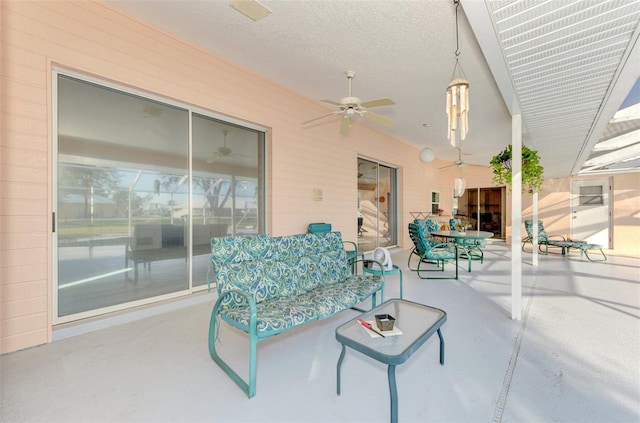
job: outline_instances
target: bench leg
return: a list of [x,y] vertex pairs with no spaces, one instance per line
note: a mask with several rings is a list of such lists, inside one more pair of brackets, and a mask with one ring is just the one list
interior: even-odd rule
[[210,321],[208,340],[209,351],[211,357],[226,374],[251,398],[255,396],[256,390],[256,356],[258,339],[250,334],[249,363],[249,382],[248,384],[220,357],[215,348],[216,336],[216,327],[218,315],[219,303],[218,299],[213,309]]

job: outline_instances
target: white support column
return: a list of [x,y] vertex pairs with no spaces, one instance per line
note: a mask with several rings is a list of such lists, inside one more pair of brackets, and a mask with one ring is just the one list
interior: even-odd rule
[[532,249],[533,247],[532,256],[532,262],[533,266],[538,266],[538,261],[539,257],[538,252],[539,252],[538,245],[538,235],[539,237],[537,221],[539,220],[538,211],[538,192],[534,192],[532,200],[533,202],[532,218],[533,224],[533,230]]
[[512,259],[512,319],[517,320],[521,320],[522,310],[522,251],[521,247],[522,239],[522,156],[522,119],[520,114],[512,115],[512,217],[511,221],[512,237],[511,241]]

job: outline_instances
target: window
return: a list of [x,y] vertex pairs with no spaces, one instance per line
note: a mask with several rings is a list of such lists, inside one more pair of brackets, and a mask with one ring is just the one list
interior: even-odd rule
[[438,191],[431,191],[431,212],[434,216],[439,214],[440,206],[440,192]]
[[602,205],[604,204],[603,187],[602,185],[597,185],[593,186],[580,186],[579,189],[580,194],[579,197],[579,206],[591,206]]
[[192,292],[205,286],[211,237],[264,232],[264,131],[214,117],[183,105],[57,73],[57,156],[55,204],[57,273],[55,277],[56,324]]

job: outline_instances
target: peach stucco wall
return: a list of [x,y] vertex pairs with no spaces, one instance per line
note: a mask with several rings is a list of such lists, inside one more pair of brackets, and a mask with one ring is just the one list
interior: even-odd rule
[[[544,221],[545,228],[549,234],[571,234],[571,186],[572,180],[601,179],[610,177],[612,186],[611,212],[612,216],[612,228],[611,232],[612,244],[609,253],[613,254],[640,257],[640,243],[636,240],[640,239],[640,172],[604,175],[589,177],[561,178],[544,180],[543,191],[539,193],[539,218]],[[523,196],[523,219],[530,219],[532,215],[532,202],[530,196]]]
[[[347,239],[356,239],[357,193],[357,155],[378,160],[399,168],[399,245],[407,249],[410,243],[404,229],[411,218],[409,212],[428,210],[430,190],[441,190],[443,208],[450,213],[452,181],[458,170],[438,171],[446,163],[439,161],[424,165],[418,158],[418,149],[356,122],[347,136],[338,134],[338,122],[329,119],[304,127],[299,123],[327,111],[317,100],[302,97],[272,82],[201,50],[98,2],[80,1],[34,2],[26,1],[0,1],[0,51],[2,55],[0,74],[0,295],[0,353],[17,350],[51,341],[52,334],[52,236],[51,232],[52,192],[52,69],[69,70],[128,86],[263,126],[268,129],[268,232],[274,236],[304,232],[309,222],[328,221]],[[619,238],[625,243],[638,237],[638,176],[616,180],[616,200],[622,200],[624,207],[616,209],[616,221],[629,232]],[[492,185],[489,170],[471,168],[463,175],[471,187]],[[554,191],[554,181],[545,186],[544,201],[551,209],[556,202],[567,202],[565,193]],[[323,202],[312,201],[315,188],[323,190]],[[560,192],[568,186],[569,180],[557,182]]]
[[[2,66],[0,173],[0,254],[0,352],[12,351],[51,341],[52,249],[51,221],[52,163],[52,69],[70,70],[135,88],[266,127],[269,133],[268,192],[268,231],[275,236],[304,232],[309,222],[327,221],[347,239],[356,239],[357,193],[357,155],[380,160],[399,168],[400,245],[408,248],[405,230],[410,211],[427,211],[430,189],[451,192],[450,180],[440,178],[437,169],[446,163],[436,161],[428,166],[418,161],[418,149],[356,122],[347,136],[338,134],[338,122],[329,119],[304,127],[299,123],[327,111],[317,100],[302,97],[276,84],[201,50],[98,2],[59,2],[1,1],[0,5]],[[323,191],[323,202],[312,201],[315,187]],[[450,198],[443,198],[444,206],[450,209]]]

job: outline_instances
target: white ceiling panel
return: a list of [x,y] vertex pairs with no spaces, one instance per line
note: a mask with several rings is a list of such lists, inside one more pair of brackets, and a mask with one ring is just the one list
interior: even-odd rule
[[[108,0],[110,5],[313,100],[327,99],[338,100],[346,95],[347,85],[344,70],[356,70],[353,88],[354,94],[364,100],[385,97],[395,100],[396,106],[377,109],[382,115],[396,120],[396,127],[389,129],[363,120],[356,123],[370,125],[419,148],[432,147],[439,158],[454,161],[458,155],[446,138],[445,89],[449,82],[455,61],[455,9],[453,0],[347,0],[343,1],[261,0],[273,13],[256,22],[232,9],[226,0],[194,1],[165,0],[161,1]],[[471,164],[487,164],[492,156],[511,142],[510,112],[522,112],[526,144],[540,151],[546,178],[577,174],[640,74],[639,24],[640,20],[640,0],[461,0],[460,19],[460,59],[470,84],[469,133],[463,147]],[[320,124],[334,125],[338,138],[339,116]]]

